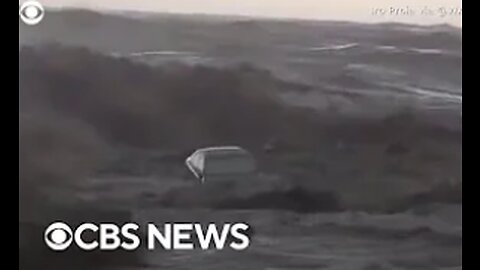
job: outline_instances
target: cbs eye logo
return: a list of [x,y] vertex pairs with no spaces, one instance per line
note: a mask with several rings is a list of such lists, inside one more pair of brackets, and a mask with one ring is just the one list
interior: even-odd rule
[[23,3],[20,7],[19,15],[21,19],[25,24],[30,25],[35,25],[41,22],[45,14],[44,8],[43,7],[39,2],[30,0]]
[[64,223],[60,222],[57,222],[52,224],[45,230],[44,237],[45,242],[52,250],[57,251],[62,251],[67,249],[71,244],[73,240],[73,233],[70,227]]

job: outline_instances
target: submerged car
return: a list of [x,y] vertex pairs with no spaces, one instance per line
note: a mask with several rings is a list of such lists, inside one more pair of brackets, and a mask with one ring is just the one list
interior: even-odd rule
[[218,147],[213,147],[203,148],[196,151],[186,159],[185,163],[188,168],[194,175],[198,179],[203,183],[206,181],[223,181],[242,178],[252,176],[256,171],[256,167],[255,160],[252,154],[243,148],[236,146],[222,146]]
[[184,161],[189,171],[189,175],[195,177],[199,183],[191,182],[188,184],[182,183],[182,186],[174,187],[164,194],[161,201],[163,205],[179,207],[227,207],[232,200],[247,200],[254,196],[274,190],[281,190],[285,185],[284,181],[276,175],[267,174],[262,172],[253,154],[241,147],[235,146],[215,146],[196,150]]

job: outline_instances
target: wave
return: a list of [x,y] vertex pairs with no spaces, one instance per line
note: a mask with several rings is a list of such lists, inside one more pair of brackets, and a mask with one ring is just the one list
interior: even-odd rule
[[309,191],[305,189],[297,187],[283,190],[274,190],[258,192],[247,197],[243,196],[237,196],[238,193],[243,193],[236,190],[237,194],[233,194],[225,189],[214,187],[203,189],[195,187],[189,189],[187,188],[173,189],[167,192],[158,203],[164,207],[183,208],[205,208],[221,210],[229,209],[230,210],[285,210],[300,213],[333,212],[342,210],[341,202],[338,196],[335,192],[325,191]]
[[349,49],[354,48],[359,46],[359,44],[357,43],[348,43],[350,44],[336,45],[327,46],[319,47],[315,47],[307,48],[308,51],[337,51]]
[[[444,205],[437,206],[436,210],[425,216],[418,215],[408,211],[396,214],[384,214],[349,211],[337,213],[326,213],[306,214],[290,216],[286,222],[284,217],[282,224],[291,229],[295,228],[303,234],[316,234],[319,232],[330,235],[341,235],[346,236],[376,239],[382,239],[390,241],[424,240],[430,242],[435,242],[442,246],[455,245],[461,245],[462,241],[462,228],[461,219],[458,212],[461,212],[461,205]],[[449,215],[444,214],[449,211]]]
[[389,45],[378,45],[373,47],[375,50],[384,52],[401,54],[412,53],[422,55],[437,55],[439,56],[444,55],[457,56],[461,56],[461,51],[460,53],[452,51],[436,48],[427,48],[405,47],[401,47]]
[[456,101],[457,102],[462,103],[462,95],[460,94],[456,94],[425,89],[417,87],[410,86],[408,87],[403,87],[406,91],[421,95],[426,97],[433,98],[438,98],[446,100]]
[[[444,205],[437,210],[425,215],[419,215],[411,211],[407,211],[395,214],[382,214],[351,211],[333,214],[312,214],[304,217],[300,222],[303,226],[333,226],[341,228],[348,228],[353,230],[379,232],[384,232],[393,235],[397,234],[397,236],[426,233],[434,233],[461,237],[462,233],[462,222],[459,213],[462,209],[461,205]],[[442,213],[441,210],[449,209],[449,214]]]
[[178,57],[185,56],[195,56],[198,54],[194,52],[182,51],[170,51],[166,50],[164,51],[144,51],[125,53],[121,53],[115,52],[110,54],[113,56],[118,57],[134,57],[153,56],[180,56]]
[[437,243],[446,246],[454,246],[462,244],[462,233],[456,233],[440,232],[429,226],[422,226],[405,229],[400,229],[382,228],[374,226],[348,225],[342,225],[333,223],[317,226],[316,229],[328,230],[332,233],[365,237],[376,239],[393,240],[398,241],[418,239],[422,239]]
[[421,54],[441,54],[446,53],[443,50],[439,49],[429,49],[413,48],[408,49],[413,52],[415,52]]

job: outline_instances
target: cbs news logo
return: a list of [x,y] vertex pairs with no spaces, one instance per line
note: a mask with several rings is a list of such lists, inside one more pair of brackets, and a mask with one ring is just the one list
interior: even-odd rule
[[40,23],[44,17],[45,13],[44,7],[43,7],[41,3],[37,1],[30,0],[22,3],[19,10],[19,14],[20,18],[25,24],[30,25],[36,25]]
[[141,238],[143,234],[140,230],[140,225],[133,223],[126,223],[120,226],[112,223],[102,223],[98,224],[90,223],[83,223],[78,226],[73,228],[64,222],[54,222],[48,226],[44,232],[44,240],[46,245],[53,251],[62,251],[66,250],[73,244],[82,250],[86,251],[99,250],[114,250],[121,249],[129,251],[138,249],[142,244],[146,245],[147,250],[153,250],[157,248],[162,248],[165,250],[191,250],[198,249],[207,250],[213,247],[219,250],[227,248],[238,251],[247,249],[250,244],[249,225],[245,223],[226,223],[218,226],[211,222],[207,227],[197,223],[171,223],[163,224],[161,228],[154,224],[148,223],[146,227],[145,237]]

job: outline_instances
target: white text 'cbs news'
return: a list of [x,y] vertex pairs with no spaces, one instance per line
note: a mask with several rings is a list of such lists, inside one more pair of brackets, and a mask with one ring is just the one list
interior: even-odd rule
[[74,245],[81,249],[86,251],[101,250],[122,250],[132,251],[145,246],[147,250],[154,250],[158,248],[166,250],[191,250],[198,249],[207,250],[213,248],[218,250],[222,250],[227,248],[238,251],[247,249],[250,244],[250,239],[248,233],[249,225],[245,223],[226,223],[221,226],[212,223],[207,225],[203,225],[198,223],[170,223],[164,224],[160,227],[151,223],[147,224],[142,231],[139,225],[134,223],[127,223],[121,226],[111,223],[103,223],[99,224],[91,223],[84,223],[74,228],[62,222],[56,222],[49,225],[44,232],[44,241],[49,248],[55,251],[63,251]]

